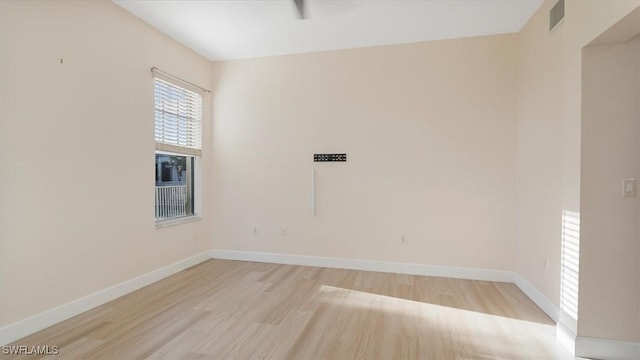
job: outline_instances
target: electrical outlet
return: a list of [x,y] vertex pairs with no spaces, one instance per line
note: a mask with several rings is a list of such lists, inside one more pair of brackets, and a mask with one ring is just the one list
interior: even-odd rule
[[253,234],[256,235],[257,235],[258,232],[258,228],[257,227],[253,227]]
[[634,178],[626,178],[622,180],[622,193],[623,197],[635,197],[636,195],[636,179]]
[[407,242],[407,237],[405,235],[401,235],[400,240],[401,244],[405,245]]
[[286,227],[282,227],[280,230],[280,235],[283,236],[287,236],[287,229]]

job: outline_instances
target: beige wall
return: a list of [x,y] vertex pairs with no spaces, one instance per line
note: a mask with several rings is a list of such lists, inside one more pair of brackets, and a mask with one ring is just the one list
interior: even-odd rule
[[[559,303],[560,251],[560,237],[562,206],[562,186],[563,108],[564,64],[563,59],[565,26],[561,25],[550,35],[548,31],[548,11],[553,4],[546,2],[519,34],[517,156],[518,171],[517,178],[517,226],[516,230],[517,272],[555,303]],[[545,264],[549,257],[548,268]]]
[[[214,63],[214,197],[214,248],[338,257],[508,270],[514,269],[516,86],[516,34],[401,45]],[[313,153],[348,153],[347,163],[312,163]],[[310,172],[316,168],[316,217],[310,215]],[[287,226],[287,236],[280,235],[280,228]],[[407,244],[401,244],[400,236],[407,236]]]
[[581,234],[581,278],[578,332],[584,336],[635,341],[640,340],[638,329],[640,322],[640,290],[637,279],[640,275],[640,240],[638,236],[638,218],[640,214],[640,201],[638,197],[622,197],[621,183],[623,178],[640,178],[640,109],[638,105],[640,86],[640,35],[633,40],[622,44],[594,46],[585,48],[583,59],[582,149],[581,210],[582,225]]
[[[1,106],[0,129],[0,325],[8,324],[211,248],[227,249],[355,258],[516,271],[557,304],[559,299],[560,218],[563,210],[580,212],[582,47],[639,5],[636,0],[567,1],[565,22],[551,35],[547,31],[548,10],[554,1],[547,1],[519,34],[494,36],[225,62],[212,64],[109,2],[0,1],[0,96]],[[203,221],[157,230],[154,225],[151,162],[153,158],[151,66],[157,66],[206,87],[214,86],[214,127],[205,121]],[[580,335],[639,341],[640,325],[628,321],[619,327],[597,314],[611,298],[597,295],[600,278],[588,274],[614,274],[585,256],[584,290]],[[348,163],[312,163],[312,153],[347,152]],[[317,171],[316,217],[309,215],[310,169]],[[628,303],[612,313],[616,319],[639,313]],[[210,101],[205,100],[205,120],[211,116]],[[592,254],[603,245],[594,241]]]
[[[154,159],[153,114],[153,81],[149,71],[151,66],[157,66],[204,86],[210,84],[210,63],[108,1],[0,1],[1,46],[0,57],[1,90],[0,143],[0,218],[0,324],[5,325],[38,313],[201,252],[211,247],[209,201],[204,200],[204,221],[156,230],[154,223],[153,163]],[[210,101],[206,101],[205,119],[210,117]],[[210,183],[210,175],[205,165],[204,182]],[[207,162],[211,152],[206,147],[203,158]],[[206,186],[203,199],[210,196]]]
[[[555,1],[546,1],[520,33],[518,128],[518,186],[517,195],[518,209],[517,232],[518,273],[530,282],[552,301],[559,304],[561,217],[562,211],[580,212],[581,108],[581,65],[582,48],[597,36],[640,5],[640,1],[587,1],[567,0],[566,5],[566,15],[563,24],[551,35],[548,31],[548,11]],[[607,338],[634,338],[633,331],[623,336],[615,331],[600,335]],[[608,272],[587,260],[581,262],[581,268],[588,267]],[[552,260],[549,269],[545,267],[544,259],[547,255]],[[581,318],[590,316],[580,311]],[[633,314],[633,310],[628,308],[627,315]]]

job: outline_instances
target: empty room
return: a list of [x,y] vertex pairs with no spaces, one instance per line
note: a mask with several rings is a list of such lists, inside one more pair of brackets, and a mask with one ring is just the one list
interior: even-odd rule
[[542,359],[640,359],[640,106],[640,0],[0,0],[0,359]]

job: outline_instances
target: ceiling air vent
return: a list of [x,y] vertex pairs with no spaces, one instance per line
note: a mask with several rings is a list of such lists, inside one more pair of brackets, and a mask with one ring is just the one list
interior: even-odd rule
[[561,22],[564,17],[565,13],[565,2],[564,0],[560,0],[551,8],[550,13],[550,23],[549,28],[550,32],[554,30]]

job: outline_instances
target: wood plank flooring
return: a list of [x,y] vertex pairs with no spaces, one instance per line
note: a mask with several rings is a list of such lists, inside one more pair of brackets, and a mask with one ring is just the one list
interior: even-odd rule
[[[573,358],[555,341],[555,324],[513,284],[335,269],[220,260],[210,260],[175,275],[11,344],[33,346],[58,346],[61,354],[47,358],[82,359],[355,359],[555,359]],[[2,357],[32,359],[40,358],[32,355]]]

